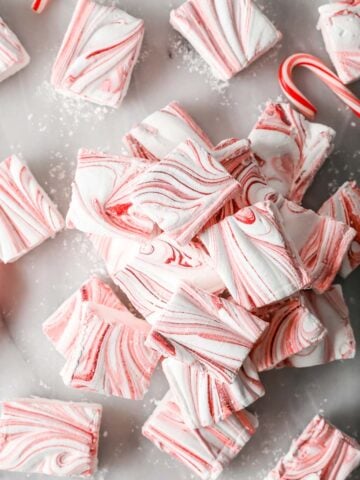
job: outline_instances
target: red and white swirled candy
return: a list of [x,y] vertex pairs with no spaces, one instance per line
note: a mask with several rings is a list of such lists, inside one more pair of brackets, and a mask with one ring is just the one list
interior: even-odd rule
[[279,462],[273,471],[268,474],[265,480],[345,480],[360,464],[360,446],[356,440],[350,437],[338,429],[321,416],[317,415],[308,425],[303,432],[297,439],[293,441],[289,451]]
[[121,235],[141,240],[155,236],[159,231],[150,218],[134,210],[130,197],[135,187],[138,176],[149,168],[150,163],[132,157],[110,155],[89,150],[81,149],[78,153],[78,162],[72,189],[72,198],[66,220],[67,228],[76,228],[81,231],[98,235],[113,236]]
[[316,174],[332,150],[335,131],[329,127],[321,124],[309,122],[287,103],[275,103],[269,102],[249,135],[251,146],[262,172],[270,186],[292,201],[300,202]]
[[317,112],[316,108],[300,90],[296,86],[292,78],[292,72],[297,67],[303,67],[308,69],[321,79],[332,91],[344,103],[353,111],[356,116],[360,117],[360,99],[355,96],[342,82],[337,75],[333,72],[318,58],[308,54],[302,53],[290,55],[282,64],[279,69],[279,83],[284,93],[288,98],[301,113],[310,119],[314,118]]
[[0,260],[5,263],[13,262],[57,233],[64,227],[64,221],[54,204],[37,182],[28,167],[13,154],[0,164]]
[[327,331],[327,335],[318,344],[311,346],[299,353],[288,358],[278,366],[287,366],[300,368],[326,364],[336,360],[352,359],[355,355],[356,349],[356,342],[353,330],[350,321],[348,308],[345,302],[340,285],[333,285],[331,288],[321,295],[311,291],[307,291],[302,294],[307,307],[320,321]]
[[161,160],[182,142],[191,139],[210,152],[214,148],[213,144],[203,130],[178,102],[173,101],[163,108],[149,115],[136,126],[123,136],[123,142],[131,154],[137,157],[155,161]]
[[268,51],[280,40],[281,34],[252,0],[188,0],[175,10],[171,11],[170,20],[171,25],[177,30],[191,43],[194,48],[211,67],[214,75],[224,80],[228,80]]
[[278,301],[295,293],[308,285],[309,281],[307,275],[303,269],[295,252],[285,235],[276,206],[268,201],[238,211],[235,215],[225,218],[222,222],[215,224],[199,235],[207,249],[215,269],[224,282],[234,300],[245,308],[250,309],[263,306]]
[[142,434],[153,443],[162,451],[183,464],[203,480],[216,480],[226,466],[234,459],[256,431],[258,424],[257,418],[245,410],[240,411],[214,425],[193,430],[187,427],[184,421],[178,406],[169,392],[162,400],[145,424],[142,429]]
[[3,402],[0,406],[1,413],[0,420],[0,470],[45,474],[64,477],[79,476],[89,477],[95,473],[97,466],[97,456],[102,409],[101,405],[77,402],[66,402],[41,398],[26,398]]
[[37,13],[42,13],[44,10],[49,4],[51,0],[33,0],[32,5],[32,9]]
[[238,375],[233,383],[221,382],[215,377],[203,371],[195,366],[191,366],[168,357],[162,361],[163,370],[168,381],[174,398],[180,409],[184,421],[189,428],[193,429],[211,425],[225,419],[233,413],[243,409],[251,404],[264,395],[265,391],[258,374],[251,360],[247,358],[240,370]]
[[144,31],[144,22],[113,6],[101,5],[91,0],[79,0],[52,70],[51,83],[56,89],[65,94],[79,97],[101,105],[116,107],[120,105],[126,94],[129,86],[133,69],[137,61],[140,52]]
[[283,301],[282,303],[256,310],[256,315],[269,323],[269,328],[264,333],[254,348],[251,352],[250,356],[256,368],[259,372],[274,368],[282,361],[314,345],[317,345],[326,336],[327,331],[323,325],[303,303],[299,297],[295,297]]
[[81,310],[83,302],[92,302],[97,304],[104,305],[110,308],[121,310],[128,310],[120,301],[111,288],[98,277],[94,276],[88,280],[59,307],[43,324],[43,331],[59,352],[66,358],[74,348],[78,340],[81,318]]
[[339,274],[345,278],[360,265],[360,190],[355,181],[351,182],[347,182],[340,187],[335,194],[330,197],[321,207],[318,212],[321,215],[327,215],[334,219],[345,223],[355,229],[357,234],[346,255],[343,260]]
[[104,260],[109,274],[117,285],[121,288],[138,311],[152,324],[152,316],[162,309],[170,299],[181,280],[191,282],[194,286],[211,293],[220,293],[225,290],[225,285],[210,264],[210,260],[204,248],[200,243],[194,241],[182,248],[163,234],[155,239],[142,245],[120,238],[112,238],[91,236],[95,249]]
[[344,223],[335,220],[329,217],[319,215],[313,211],[302,207],[292,202],[280,200],[277,202],[281,216],[283,225],[286,232],[293,242],[298,252],[302,262],[311,280],[311,285],[313,289],[320,293],[325,292],[331,285],[336,275],[340,269],[343,261],[356,235],[356,231],[352,228]]
[[158,313],[146,342],[148,346],[157,350],[165,357],[173,358],[191,365],[195,365],[204,371],[212,374],[222,381],[233,382],[236,377],[241,366],[256,342],[268,325],[241,307],[218,296],[209,294],[186,284],[182,283],[163,310]]
[[150,384],[151,377],[160,357],[157,352],[145,346],[145,340],[150,330],[149,326],[146,322],[135,317],[126,309],[120,310],[111,308],[101,305],[85,302],[81,308],[81,319],[76,344],[70,353],[61,374],[65,383],[74,388],[136,400],[142,399],[147,391]]
[[153,165],[145,172],[139,176],[131,197],[133,202],[144,214],[148,216],[172,239],[180,245],[187,245],[207,222],[227,201],[236,196],[239,190],[239,184],[207,151],[191,140],[188,140],[180,145],[163,160]]
[[20,41],[14,33],[0,17],[0,82],[9,77],[28,65],[30,58]]
[[319,9],[320,16],[317,29],[321,30],[326,48],[339,77],[343,83],[347,84],[360,79],[360,4],[359,0],[352,0],[344,2],[338,2],[334,4],[322,5]]

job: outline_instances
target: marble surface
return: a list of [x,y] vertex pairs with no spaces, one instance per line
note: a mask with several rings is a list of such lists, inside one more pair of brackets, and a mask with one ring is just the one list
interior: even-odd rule
[[[284,35],[282,43],[266,56],[227,84],[214,80],[206,67],[168,23],[170,9],[180,4],[181,0],[117,0],[117,4],[128,12],[145,20],[146,34],[140,61],[135,70],[128,95],[120,110],[110,110],[63,98],[55,94],[49,84],[50,70],[75,4],[75,0],[55,0],[45,13],[37,16],[30,11],[31,0],[0,0],[0,14],[21,39],[32,57],[29,67],[0,85],[0,159],[13,152],[23,155],[40,182],[65,214],[68,206],[77,148],[92,147],[115,153],[122,152],[121,137],[129,128],[148,114],[175,99],[183,104],[215,142],[227,137],[247,135],[266,100],[279,98],[280,91],[276,78],[278,64],[287,55],[296,51],[315,53],[328,62],[321,36],[316,30],[318,0],[258,0]],[[143,402],[135,402],[76,392],[64,386],[59,374],[63,361],[41,332],[41,323],[93,272],[106,276],[104,268],[81,233],[67,230],[16,262],[0,268],[0,305],[8,331],[0,329],[0,399],[33,394],[68,400],[84,399],[101,402],[105,408],[97,480],[158,479],[184,480],[194,478],[187,470],[161,453],[141,436],[140,427],[168,388],[160,370],[155,376],[149,393]],[[257,434],[222,476],[223,480],[260,480],[289,446],[290,439],[297,436],[314,414],[320,411],[348,433],[360,437],[360,357],[354,360],[310,369],[272,372],[262,375],[268,393],[250,409],[259,415],[260,426]],[[306,196],[305,205],[316,208],[344,181],[351,177],[360,180],[360,122],[311,74],[302,72],[296,75],[299,83],[319,107],[317,120],[329,124],[337,130],[336,147]],[[360,342],[360,269],[343,283],[357,338]],[[26,475],[0,472],[0,480],[22,480]],[[352,88],[360,95],[360,83]],[[351,478],[360,479],[360,471]]]

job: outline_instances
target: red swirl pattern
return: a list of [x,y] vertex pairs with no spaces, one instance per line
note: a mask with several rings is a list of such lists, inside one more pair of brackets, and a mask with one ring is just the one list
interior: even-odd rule
[[161,450],[185,465],[203,480],[215,480],[221,473],[226,465],[235,458],[256,431],[258,423],[256,418],[245,410],[237,412],[226,419],[214,425],[193,430],[188,428],[185,424],[179,408],[169,392],[161,402],[143,426],[142,433]]
[[281,223],[278,211],[275,205],[269,202],[264,202],[244,209],[218,223],[213,225],[199,236],[206,247],[212,260],[215,269],[224,282],[234,300],[245,308],[251,309],[276,302],[295,293],[308,285],[309,281],[307,275],[299,264],[296,252],[288,241]]
[[80,324],[76,344],[70,353],[61,374],[65,383],[74,388],[136,400],[142,399],[147,391],[150,384],[151,377],[160,357],[157,352],[145,346],[145,339],[151,328],[146,322],[135,317],[127,309],[119,310],[100,305],[86,302],[82,306]]
[[329,363],[336,360],[352,359],[355,355],[356,349],[356,343],[355,336],[350,321],[348,309],[343,296],[341,285],[333,285],[331,288],[321,295],[311,291],[304,292],[302,295],[305,301],[306,305],[316,317],[323,325],[327,332],[326,336],[319,343],[308,348],[288,358],[277,366],[305,367],[309,367]]
[[279,201],[277,204],[280,210],[283,226],[298,252],[302,262],[311,280],[311,287],[320,294],[329,289],[336,275],[339,271],[343,261],[356,235],[356,231],[346,224],[325,216],[322,216],[309,209],[305,209],[292,202],[286,201]]
[[360,265],[360,190],[355,181],[344,183],[320,208],[318,212],[321,215],[325,215],[344,223],[356,230],[356,236],[348,249],[347,254],[344,258],[339,272],[341,276],[345,278]]
[[339,76],[342,82],[346,84],[354,82],[360,78],[360,49],[358,40],[360,35],[360,2],[357,0],[347,0],[334,4],[322,5],[319,9],[320,16],[318,26],[322,33],[326,49]]
[[309,424],[297,440],[294,440],[289,451],[279,462],[273,471],[264,480],[345,480],[351,473],[355,469],[360,465],[360,445],[353,439],[329,423],[327,420],[320,416],[316,416]]
[[187,140],[170,153],[165,159],[153,165],[145,172],[139,176],[131,196],[132,200],[139,210],[149,217],[172,239],[180,245],[187,245],[207,222],[227,201],[236,196],[239,190],[239,183],[204,149],[191,140]]
[[132,204],[131,196],[139,176],[149,168],[150,163],[130,157],[110,155],[81,148],[78,153],[78,162],[72,189],[72,198],[66,220],[67,228],[76,228],[81,231],[98,235],[115,236],[121,235],[140,240],[151,238],[160,232],[151,219],[137,211]]
[[249,135],[251,146],[262,172],[270,186],[292,201],[300,203],[318,171],[332,151],[335,132],[332,128],[317,123],[309,122],[299,113],[286,103],[275,103],[269,102]]
[[275,368],[279,363],[292,356],[310,347],[318,344],[327,334],[327,330],[323,325],[311,312],[303,303],[300,298],[296,297],[285,300],[280,304],[256,310],[256,315],[269,323],[269,328],[264,333],[250,354],[252,360],[256,368],[259,372]]
[[119,238],[111,238],[91,236],[95,249],[104,260],[108,271],[114,282],[121,288],[138,311],[151,323],[151,317],[165,306],[172,296],[181,280],[191,282],[194,286],[211,293],[221,293],[225,288],[223,282],[210,264],[210,260],[203,246],[197,242],[191,242],[183,248],[162,234],[152,241],[142,245]]
[[0,82],[9,77],[28,65],[30,58],[20,41],[15,34],[0,17]]
[[101,5],[91,0],[79,0],[52,70],[51,84],[61,92],[68,95],[74,95],[98,104],[113,107],[118,107],[126,95],[130,82],[131,76],[140,52],[144,33],[144,22],[113,6]]
[[240,368],[254,345],[268,325],[241,307],[224,299],[197,289],[186,284],[182,283],[168,303],[156,316],[152,329],[146,341],[146,345],[157,350],[165,357],[170,357],[191,365],[195,365],[204,371],[212,374],[222,381],[234,382]]
[[211,425],[227,418],[234,412],[242,410],[264,395],[265,391],[255,367],[249,358],[246,359],[233,383],[221,382],[215,377],[194,366],[188,365],[167,357],[162,363],[164,373],[169,383],[172,394],[180,409],[184,421],[189,428],[193,429]]
[[170,24],[186,38],[210,66],[214,75],[224,80],[228,80],[268,51],[281,39],[282,35],[252,0],[229,0],[225,1],[211,0],[188,0],[170,14]]
[[60,231],[64,225],[63,219],[56,207],[38,183],[27,166],[13,154],[0,164],[0,260],[5,263],[13,262]]
[[97,466],[97,456],[102,408],[99,404],[65,402],[38,398],[30,398],[3,402],[1,406],[0,427],[0,470],[45,474],[57,476],[80,476],[89,477],[95,473]]
[[210,152],[214,148],[213,144],[203,130],[178,102],[172,102],[163,108],[151,114],[140,122],[140,123],[125,134],[122,140],[130,153],[135,156],[153,161],[158,161],[164,158],[178,145],[186,140],[191,139],[198,144]]
[[110,308],[121,310],[126,310],[125,306],[122,304],[111,288],[98,277],[94,276],[88,280],[59,307],[43,324],[43,331],[59,352],[66,358],[67,358],[75,346],[79,335],[81,316],[81,310],[84,302],[91,302],[106,306]]

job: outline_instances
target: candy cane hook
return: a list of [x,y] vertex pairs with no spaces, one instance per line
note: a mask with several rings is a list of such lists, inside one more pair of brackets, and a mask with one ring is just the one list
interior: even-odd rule
[[32,7],[32,8],[35,12],[40,13],[44,10],[50,1],[51,0],[33,0]]
[[278,75],[280,85],[284,93],[300,112],[310,119],[314,118],[317,111],[316,107],[302,93],[296,86],[292,78],[292,73],[295,67],[304,67],[312,71],[316,75],[360,118],[360,101],[341,81],[323,62],[316,57],[305,53],[298,53],[287,58],[280,66]]

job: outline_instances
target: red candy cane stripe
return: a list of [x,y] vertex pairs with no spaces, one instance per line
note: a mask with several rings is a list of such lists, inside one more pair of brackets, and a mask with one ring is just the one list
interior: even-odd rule
[[49,4],[50,0],[33,0],[32,7],[32,8],[35,12],[40,13],[45,9],[45,7]]
[[360,101],[348,88],[344,86],[340,79],[315,56],[303,53],[298,53],[287,58],[280,66],[278,75],[280,85],[284,93],[300,112],[310,119],[314,118],[317,112],[316,107],[301,92],[296,86],[292,78],[293,69],[299,66],[304,67],[310,70],[314,73],[360,118]]

